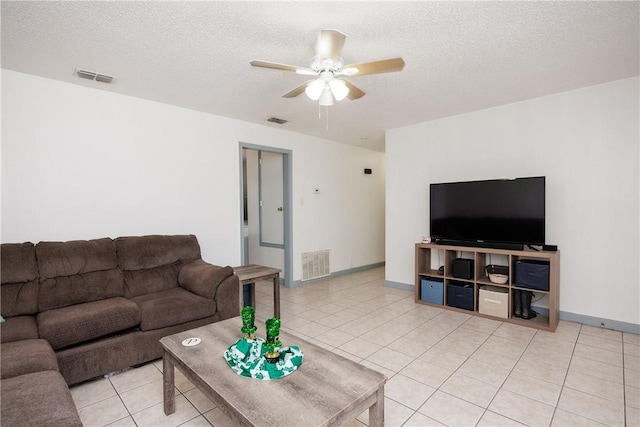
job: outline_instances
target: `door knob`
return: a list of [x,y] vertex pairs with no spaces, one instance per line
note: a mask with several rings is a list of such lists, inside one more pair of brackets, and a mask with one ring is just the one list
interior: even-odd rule
[[276,209],[280,212],[284,211],[283,210],[283,207],[279,207]]

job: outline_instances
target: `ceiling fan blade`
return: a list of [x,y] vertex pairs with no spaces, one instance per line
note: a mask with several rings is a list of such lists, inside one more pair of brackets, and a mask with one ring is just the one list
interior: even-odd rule
[[335,65],[341,56],[346,37],[346,35],[339,31],[335,30],[322,30],[318,38],[316,49],[316,54],[319,60],[331,59]]
[[402,71],[405,64],[402,58],[391,59],[371,62],[347,65],[343,67],[338,74],[350,76],[355,76],[373,74]]
[[293,72],[303,75],[317,75],[316,72],[308,68],[272,62],[259,60],[254,60],[249,63],[253,66],[257,67],[273,69],[282,71]]
[[360,98],[365,95],[365,92],[360,89],[354,85],[350,82],[344,79],[339,79],[344,82],[349,89],[349,92],[347,96],[350,100],[355,100]]
[[303,93],[308,85],[314,82],[316,80],[309,80],[304,83],[300,85],[288,92],[283,95],[282,96],[282,97],[287,98],[293,98]]

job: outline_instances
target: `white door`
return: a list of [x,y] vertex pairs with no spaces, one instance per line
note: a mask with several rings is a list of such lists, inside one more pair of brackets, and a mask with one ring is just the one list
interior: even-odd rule
[[266,246],[280,248],[284,248],[284,196],[283,192],[284,180],[284,175],[283,154],[274,152],[260,151],[260,222],[260,244]]

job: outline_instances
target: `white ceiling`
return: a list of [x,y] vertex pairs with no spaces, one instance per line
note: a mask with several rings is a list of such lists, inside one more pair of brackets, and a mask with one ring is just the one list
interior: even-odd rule
[[[384,130],[639,75],[639,2],[310,2],[74,2],[1,2],[2,67],[9,69],[270,126],[384,151]],[[401,57],[407,62],[403,72],[353,77],[351,81],[367,93],[363,98],[353,101],[346,99],[329,108],[329,130],[324,118],[318,119],[319,106],[304,95],[288,100],[280,96],[308,79],[304,76],[249,66],[250,60],[257,59],[308,67],[319,30],[336,28],[347,35],[343,56],[346,64]],[[82,80],[72,75],[76,67],[118,76],[113,86]],[[290,121],[282,126],[265,122],[271,115]]]

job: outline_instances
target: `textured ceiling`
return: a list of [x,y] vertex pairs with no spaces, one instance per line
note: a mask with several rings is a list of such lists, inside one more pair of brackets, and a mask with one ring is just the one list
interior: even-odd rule
[[[639,71],[639,2],[306,2],[1,2],[1,56],[3,68],[147,99],[384,151],[384,130],[638,75]],[[347,35],[343,56],[346,64],[401,57],[407,62],[403,72],[353,77],[351,81],[367,93],[357,101],[344,100],[329,108],[329,127],[327,131],[325,117],[318,119],[319,106],[304,95],[288,100],[280,96],[306,80],[306,76],[251,67],[249,61],[258,59],[308,67],[319,30],[336,28]],[[118,76],[117,84],[109,85],[79,79],[72,74],[77,67]],[[273,115],[290,121],[282,126],[265,121]]]

